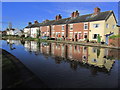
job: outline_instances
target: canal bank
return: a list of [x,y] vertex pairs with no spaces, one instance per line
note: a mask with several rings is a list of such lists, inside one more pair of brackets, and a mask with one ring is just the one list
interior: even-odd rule
[[27,68],[21,63],[19,59],[18,59],[14,56],[8,52],[2,49],[0,49],[1,52],[2,50],[2,86],[3,90],[5,88],[47,88],[47,85],[36,76]]
[[84,42],[80,41],[82,42],[68,41],[64,41],[60,40],[62,41],[52,40],[47,40],[35,38],[23,38],[9,37],[4,37],[1,39],[6,40],[8,39],[13,40],[20,40],[27,41],[25,40],[33,41],[44,42],[57,43],[71,44],[78,45],[87,46],[96,47],[107,48],[116,49],[120,49],[120,47],[118,47],[110,45],[103,44],[97,43],[93,43],[82,41]]

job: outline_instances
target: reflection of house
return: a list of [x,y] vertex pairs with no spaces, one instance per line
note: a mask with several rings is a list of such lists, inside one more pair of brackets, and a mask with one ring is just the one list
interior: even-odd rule
[[[65,44],[55,43],[44,43],[46,42],[39,43],[35,41],[25,41],[25,42],[24,46],[27,51],[31,51],[36,53],[36,52],[39,52],[46,56],[46,55],[50,55],[54,57],[55,61],[55,62],[59,64],[63,59],[63,58],[69,62],[70,62],[71,67],[73,67],[77,68],[78,63],[79,61],[82,65],[83,63],[90,66],[92,66],[90,65],[97,67],[101,68],[101,69],[103,68],[109,71],[111,68],[115,60],[114,59],[114,58],[110,58],[110,56],[112,57],[112,55],[108,49],[102,49],[94,47],[88,47],[76,45]],[[40,53],[37,53],[38,54]]]
[[113,49],[109,49],[108,52],[108,57],[107,58],[111,60],[113,59],[118,60],[120,60],[120,50]]
[[50,48],[51,48],[49,44],[47,43],[42,42],[40,45],[40,47],[41,53],[46,54],[50,54],[49,51],[50,53]]
[[31,51],[31,45],[30,41],[25,41],[25,42],[24,46],[26,51]]
[[111,69],[112,65],[114,62],[113,58],[112,60],[108,59],[107,60],[108,53],[108,49],[104,49],[100,48],[102,49],[94,47],[89,47],[88,50],[88,64],[100,67],[101,68],[105,67],[108,71]]
[[30,41],[31,43],[31,51],[36,52],[38,50],[37,46],[37,42],[35,41]]
[[37,52],[39,48],[38,45],[39,44],[35,41],[25,41],[24,48],[25,46],[26,51],[28,51]]

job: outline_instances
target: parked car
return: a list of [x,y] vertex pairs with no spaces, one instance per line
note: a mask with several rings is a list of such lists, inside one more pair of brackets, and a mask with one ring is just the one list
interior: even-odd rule
[[40,38],[42,39],[46,39],[46,40],[50,37],[48,36],[44,36]]

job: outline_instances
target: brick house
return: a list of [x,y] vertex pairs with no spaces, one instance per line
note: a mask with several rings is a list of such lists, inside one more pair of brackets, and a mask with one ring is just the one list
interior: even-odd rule
[[40,32],[41,36],[48,36],[52,38],[59,39],[69,40],[74,41],[82,41],[87,39],[91,40],[98,41],[98,35],[100,39],[100,40],[105,42],[108,43],[108,35],[114,34],[114,35],[118,34],[118,30],[116,26],[117,22],[113,11],[109,11],[101,12],[101,9],[97,7],[95,9],[94,7],[94,12],[90,14],[84,15],[78,15],[80,14],[77,9],[75,12],[72,12],[70,17],[66,18],[62,18],[62,16],[60,14],[56,16],[54,20],[46,20],[36,27],[38,27],[40,28]]

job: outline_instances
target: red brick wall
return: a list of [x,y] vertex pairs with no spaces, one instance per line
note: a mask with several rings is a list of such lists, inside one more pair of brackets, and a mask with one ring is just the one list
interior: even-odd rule
[[[62,38],[62,32],[64,32],[64,37],[65,37],[66,25],[64,25],[64,29],[63,31],[62,28],[63,25],[54,25],[54,29],[55,31],[53,32],[57,33],[55,32],[60,32],[60,35],[58,37]],[[55,37],[57,38],[56,34]]]
[[109,39],[109,45],[112,46],[120,47],[120,38],[116,38],[112,39]]
[[41,26],[41,30],[40,28],[41,32],[45,32],[40,34],[42,34],[42,36],[46,35],[43,33],[48,32],[50,32],[50,27],[49,25],[47,29],[47,26]]
[[[73,26],[73,30],[70,30],[70,24],[68,27],[68,35],[69,33],[68,38],[70,38],[70,32],[73,32],[72,38],[75,39],[75,32],[79,33],[80,31],[81,33],[81,37],[79,38],[79,35],[77,34],[78,35],[77,39],[83,39],[84,39],[84,32],[87,32],[87,36],[88,34],[89,35],[89,31],[88,33],[89,27],[89,23],[88,26],[88,30],[84,30],[84,23],[74,23]],[[89,37],[89,36],[88,36],[88,37]]]

